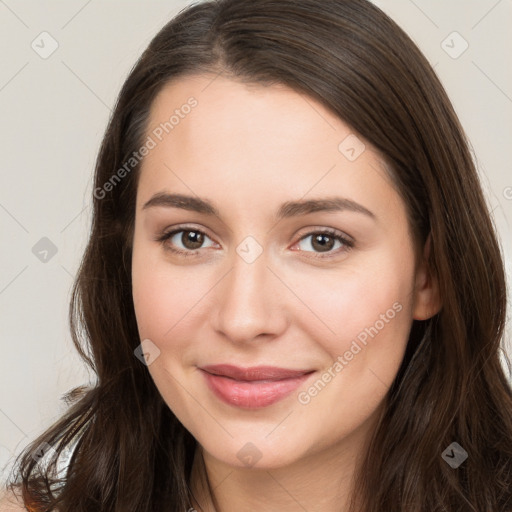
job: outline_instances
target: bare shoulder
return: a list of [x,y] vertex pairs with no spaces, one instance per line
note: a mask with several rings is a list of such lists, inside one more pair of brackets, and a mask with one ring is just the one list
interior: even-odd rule
[[3,490],[0,494],[0,512],[27,512],[27,508],[22,504],[22,500],[12,493],[13,492]]

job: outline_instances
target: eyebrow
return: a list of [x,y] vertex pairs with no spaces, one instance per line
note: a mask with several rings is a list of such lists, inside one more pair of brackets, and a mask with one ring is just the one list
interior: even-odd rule
[[[327,212],[350,211],[363,214],[375,220],[376,218],[375,214],[360,204],[347,198],[337,197],[328,197],[319,199],[291,201],[284,202],[277,211],[276,218],[277,220],[299,216],[322,211]],[[172,194],[161,192],[151,197],[142,207],[143,210],[155,207],[177,208],[208,215],[220,217],[219,211],[213,205],[210,201],[196,197],[179,194]]]

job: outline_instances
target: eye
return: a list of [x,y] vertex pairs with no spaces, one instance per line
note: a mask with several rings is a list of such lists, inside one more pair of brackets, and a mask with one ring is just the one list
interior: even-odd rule
[[[324,229],[316,231],[312,231],[305,235],[300,240],[295,246],[300,246],[302,243],[301,251],[308,252],[312,252],[325,253],[314,257],[322,258],[326,257],[330,257],[349,250],[354,246],[354,242],[336,230],[328,229]],[[333,251],[337,242],[339,244],[337,248],[342,250]],[[312,251],[307,250],[308,246]],[[305,241],[311,239],[307,242]]]
[[[190,228],[181,227],[165,233],[158,237],[156,240],[162,244],[166,250],[186,256],[194,256],[197,254],[196,250],[200,249],[206,239],[212,240],[202,231],[194,228]],[[177,244],[181,244],[181,246],[176,247]],[[214,246],[213,242],[210,246]]]
[[[354,242],[336,230],[324,228],[315,231],[311,231],[302,237],[294,246],[301,246],[300,251],[305,252],[317,252],[316,258],[321,258],[332,257],[340,253],[346,252],[354,246]],[[185,256],[197,256],[199,249],[205,248],[203,245],[206,239],[210,240],[211,244],[206,247],[213,247],[215,244],[208,235],[199,229],[182,226],[162,234],[155,239],[164,246],[164,249],[173,253]],[[339,245],[337,251],[333,251],[337,242]],[[309,242],[305,242],[308,238],[312,238]],[[312,248],[312,251],[308,250],[307,247]]]

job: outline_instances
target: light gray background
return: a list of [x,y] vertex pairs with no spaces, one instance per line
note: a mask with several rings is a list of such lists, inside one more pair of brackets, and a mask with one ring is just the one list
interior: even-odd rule
[[[89,231],[93,168],[99,144],[120,87],[135,61],[161,26],[191,1],[135,1],[89,0],[43,1],[0,0],[0,113],[1,166],[0,215],[2,246],[0,257],[1,358],[0,363],[0,467],[6,475],[5,465],[32,439],[50,425],[65,408],[59,397],[74,386],[94,380],[74,352],[68,329],[67,316],[70,289]],[[488,200],[500,232],[510,282],[512,274],[511,228],[512,208],[512,68],[506,58],[512,47],[512,0],[380,0],[375,2],[407,31],[429,59],[444,84],[472,144]],[[57,246],[57,254],[42,263],[31,250],[42,237],[47,237]],[[39,35],[46,30],[59,45],[55,52],[44,60],[31,46],[33,41],[40,52],[50,50],[51,39]],[[466,51],[456,58],[465,43],[454,31],[470,44]],[[509,321],[507,340],[511,339]]]

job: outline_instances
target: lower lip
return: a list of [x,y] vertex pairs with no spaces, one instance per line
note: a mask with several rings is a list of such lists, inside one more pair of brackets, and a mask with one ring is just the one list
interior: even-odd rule
[[209,387],[216,396],[228,404],[239,407],[249,409],[253,409],[268,406],[286,397],[296,389],[306,380],[310,377],[311,373],[305,374],[299,377],[292,378],[275,381],[239,381],[226,377],[215,375],[202,371]]

